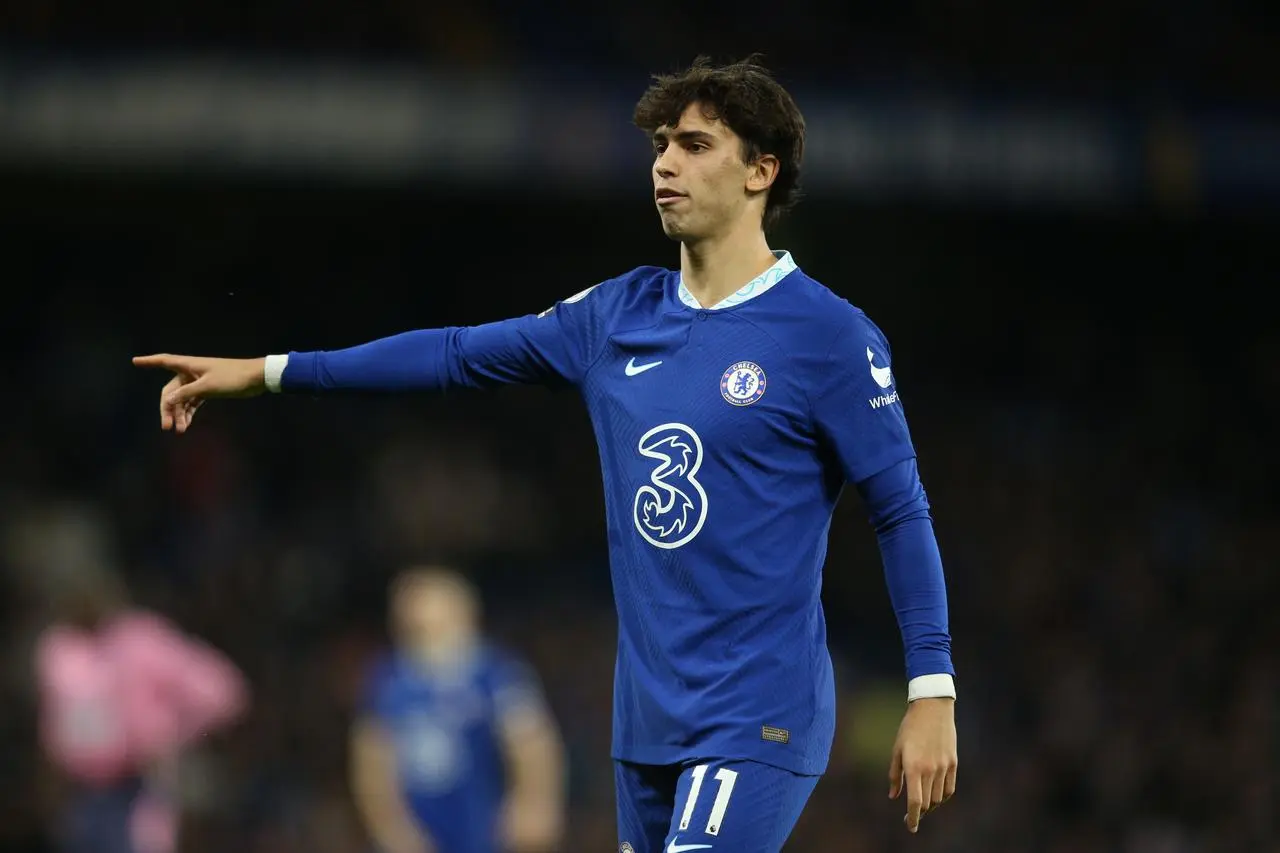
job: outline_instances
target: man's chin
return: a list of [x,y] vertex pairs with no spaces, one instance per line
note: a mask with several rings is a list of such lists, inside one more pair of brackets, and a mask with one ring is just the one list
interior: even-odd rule
[[688,236],[686,229],[682,227],[680,223],[666,216],[661,216],[662,228],[666,236],[671,239],[677,241],[682,240]]

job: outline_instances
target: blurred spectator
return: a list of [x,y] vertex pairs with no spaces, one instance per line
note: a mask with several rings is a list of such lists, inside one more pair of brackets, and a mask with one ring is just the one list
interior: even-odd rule
[[99,569],[64,578],[58,589],[54,621],[39,635],[34,656],[40,703],[40,737],[47,759],[60,780],[55,835],[59,849],[68,853],[171,853],[176,850],[182,795],[179,787],[184,752],[197,740],[232,723],[246,709],[247,688],[238,670],[216,650],[184,633],[162,616],[131,605],[122,584],[108,569]]

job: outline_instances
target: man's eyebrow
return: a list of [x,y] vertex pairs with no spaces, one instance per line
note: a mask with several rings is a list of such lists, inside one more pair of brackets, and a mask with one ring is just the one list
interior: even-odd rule
[[680,131],[658,130],[653,135],[653,142],[659,142],[668,141],[674,138],[678,142],[682,143],[697,142],[712,142],[715,138],[713,134],[702,130],[686,130]]

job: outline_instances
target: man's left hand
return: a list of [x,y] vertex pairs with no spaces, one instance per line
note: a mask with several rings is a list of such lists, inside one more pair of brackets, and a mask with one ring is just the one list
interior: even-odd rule
[[956,786],[957,758],[957,736],[954,718],[954,698],[921,698],[910,703],[898,731],[889,772],[889,798],[897,798],[905,789],[907,796],[907,811],[904,821],[909,832],[917,832],[921,818],[953,796]]

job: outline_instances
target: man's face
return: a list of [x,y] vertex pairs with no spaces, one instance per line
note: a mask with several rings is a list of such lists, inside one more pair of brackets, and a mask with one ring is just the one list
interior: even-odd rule
[[695,103],[686,108],[675,126],[663,126],[656,131],[653,139],[655,159],[652,171],[655,189],[655,200],[665,233],[671,238],[684,241],[697,240],[724,230],[742,215],[748,203],[747,183],[753,167],[743,162],[741,139],[721,121],[706,119],[699,104]]
[[470,634],[474,627],[476,604],[468,590],[448,577],[425,574],[421,576],[412,576],[401,582],[396,590],[392,615],[397,634],[405,641],[415,644],[448,645]]

